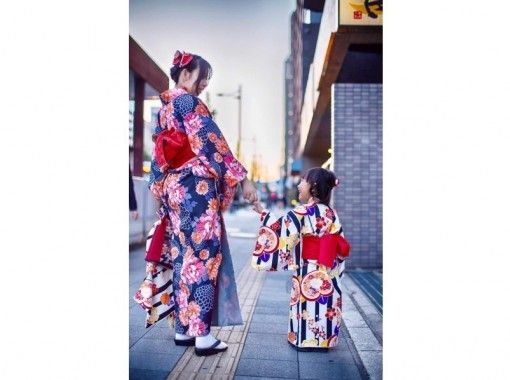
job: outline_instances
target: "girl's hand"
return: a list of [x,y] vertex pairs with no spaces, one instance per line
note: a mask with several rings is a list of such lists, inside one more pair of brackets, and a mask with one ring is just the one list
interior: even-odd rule
[[260,214],[264,211],[264,209],[260,203],[261,202],[257,201],[253,203],[253,210]]
[[245,180],[243,180],[241,184],[242,188],[243,196],[249,203],[253,204],[253,203],[258,201],[257,191],[255,187],[252,182],[245,178]]

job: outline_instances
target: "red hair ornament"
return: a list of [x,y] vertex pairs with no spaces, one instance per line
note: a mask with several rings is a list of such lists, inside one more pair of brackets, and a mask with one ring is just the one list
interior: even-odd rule
[[183,67],[189,64],[193,58],[193,54],[184,52],[179,52],[181,51],[177,50],[174,56],[173,63],[173,65],[179,65],[179,67]]

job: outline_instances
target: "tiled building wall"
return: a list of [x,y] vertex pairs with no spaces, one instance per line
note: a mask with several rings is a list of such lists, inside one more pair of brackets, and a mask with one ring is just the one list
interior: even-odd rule
[[341,185],[333,191],[333,205],[339,213],[344,230],[345,236],[351,245],[351,255],[349,259],[349,267],[376,268],[382,268],[382,84],[336,83],[332,85],[332,106],[331,123],[333,154],[333,163],[332,168],[341,181]]

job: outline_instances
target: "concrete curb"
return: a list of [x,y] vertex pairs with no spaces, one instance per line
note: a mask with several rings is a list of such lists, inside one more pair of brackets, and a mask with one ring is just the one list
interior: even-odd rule
[[343,320],[345,325],[362,362],[371,379],[375,380],[382,379],[382,317],[377,310],[359,287],[354,282],[347,273],[342,281],[344,297],[343,298]]

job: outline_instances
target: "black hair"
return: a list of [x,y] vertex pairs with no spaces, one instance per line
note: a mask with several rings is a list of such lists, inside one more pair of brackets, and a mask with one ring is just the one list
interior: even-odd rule
[[180,67],[179,64],[172,66],[170,70],[170,76],[173,81],[177,84],[180,74],[182,70],[187,69],[190,73],[198,67],[200,68],[198,77],[196,81],[193,85],[199,84],[202,80],[206,79],[210,79],[212,75],[212,68],[208,61],[201,57],[202,56],[194,55],[192,59],[185,67]]
[[337,178],[335,174],[331,171],[320,167],[315,167],[308,170],[305,174],[303,178],[310,184],[310,192],[313,197],[317,198],[320,202],[329,206],[331,198],[331,193],[332,189],[336,186],[337,182]]

